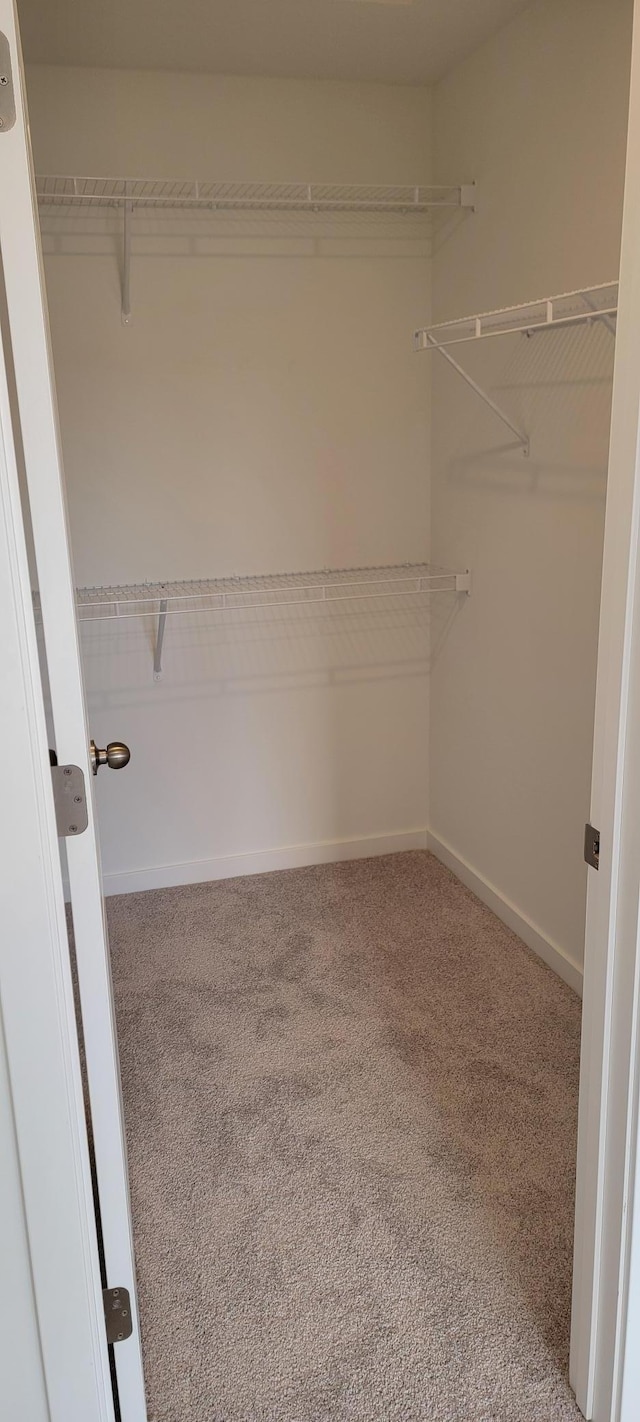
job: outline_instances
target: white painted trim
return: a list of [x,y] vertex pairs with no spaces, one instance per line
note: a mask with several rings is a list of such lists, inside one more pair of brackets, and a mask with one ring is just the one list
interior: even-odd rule
[[614,1369],[614,1398],[616,1422],[636,1422],[639,1410],[640,1390],[640,1351],[637,1346],[640,1326],[640,1057],[638,1046],[640,1035],[640,956],[637,931],[632,992],[633,1014],[630,1033],[634,1069],[627,1106],[627,1140],[624,1187],[624,1203],[622,1227],[622,1246],[619,1275],[619,1311],[620,1315]]
[[210,859],[188,861],[104,874],[104,889],[108,896],[263,873],[280,870],[373,857],[427,847],[427,829],[416,829],[409,831],[304,844],[215,857]]
[[[578,1142],[570,1378],[582,1413],[596,1422],[620,1422],[622,1371],[628,1328],[628,1235],[632,1190],[634,1079],[638,1066],[638,1041],[634,1007],[638,966],[638,908],[640,884],[640,442],[640,104],[640,0],[635,0],[630,104],[601,604],[590,821],[600,830],[600,871],[589,870],[586,928]],[[628,1417],[640,1417],[640,1397],[627,1394]],[[637,1349],[637,1338],[629,1334],[629,1345]]]
[[534,952],[550,967],[580,996],[582,989],[582,969],[558,944],[553,941],[494,886],[436,835],[429,831],[427,835],[427,846],[434,856],[455,874],[457,878],[483,902]]
[[550,967],[579,994],[582,987],[581,968],[557,945],[450,847],[425,828],[400,832],[302,844],[167,864],[104,874],[105,893],[110,896],[329,863],[334,863],[427,848],[443,863]]
[[[50,1422],[113,1422],[114,1409],[104,1323],[102,1291],[67,932],[42,689],[3,344],[0,339],[0,716],[6,745],[12,747],[3,767],[3,793],[0,802],[0,860],[4,877],[0,902],[0,995],[10,1099],[3,1104],[15,1131],[18,1218],[3,1220],[4,1229],[25,1230],[33,1295],[35,1345],[29,1357],[28,1336],[3,1327],[0,1358],[4,1398],[20,1398],[19,1417],[36,1417],[19,1372],[42,1367]],[[5,1306],[14,1309],[9,1278],[4,1271]]]
[[[55,747],[60,763],[74,763],[82,769],[87,787],[88,830],[67,840],[67,855],[97,1180],[107,1283],[129,1289],[132,1335],[114,1353],[122,1422],[146,1422],[147,1417],[138,1316],[125,1142],[108,949],[102,897],[82,675],[75,612],[75,593],[68,539],[61,452],[49,336],[48,317],[20,42],[15,0],[0,0],[0,29],[8,37],[16,105],[16,120],[0,137],[0,242],[15,391],[15,417],[19,427],[40,601]],[[79,1113],[78,1130],[85,1130],[82,1098],[69,1103]]]
[[443,863],[550,967],[579,994],[582,988],[581,968],[493,886],[489,883],[448,845],[425,828],[400,832],[302,844],[214,857],[209,859],[186,861],[104,874],[105,893],[111,896],[329,863],[335,863],[408,851],[428,849]]

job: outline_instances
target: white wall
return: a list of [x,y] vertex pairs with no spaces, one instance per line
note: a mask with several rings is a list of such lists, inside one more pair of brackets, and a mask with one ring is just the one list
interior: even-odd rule
[[[528,339],[516,336],[457,349],[462,362],[532,435],[531,460],[510,449],[510,435],[436,355],[421,357],[434,362],[433,557],[473,567],[473,598],[440,647],[432,672],[430,821],[433,834],[478,875],[477,888],[485,881],[576,965],[582,962],[586,872],[582,857],[583,825],[588,816],[613,343],[604,329],[583,329]],[[631,0],[539,0],[439,84],[434,93],[435,179],[461,169],[478,180],[479,210],[437,253],[432,276],[435,321],[617,279],[630,59]]]
[[[429,308],[429,249],[417,229],[353,220],[336,224],[230,218],[139,217],[134,241],[131,328],[120,325],[117,221],[112,214],[86,225],[66,215],[45,221],[46,270],[77,582],[81,585],[383,563],[425,558],[429,548],[429,380],[411,354],[412,326]],[[153,684],[148,624],[105,625],[84,635],[92,732],[99,741],[120,736],[132,745],[132,762],[124,776],[102,775],[98,788],[107,888],[136,887],[347,852],[425,842],[428,619],[422,611],[395,606],[314,619],[296,614],[172,622],[167,629],[164,682]],[[27,75],[36,171],[264,180],[416,182],[430,176],[430,94],[384,86],[35,68]]]
[[[588,809],[612,345],[603,329],[486,344],[461,356],[533,435],[530,462],[503,448],[509,436],[460,381],[432,356],[413,357],[409,333],[429,316],[431,274],[435,320],[611,279],[618,267],[632,0],[539,0],[438,85],[435,92],[386,86],[36,68],[28,74],[32,127],[38,171],[392,182],[430,178],[434,108],[434,181],[478,181],[479,212],[436,236],[433,265],[419,234],[349,222],[336,226],[226,219],[138,219],[132,273],[133,325],[123,329],[119,313],[119,233],[116,215],[85,224],[46,219],[47,274],[78,584],[386,562],[423,557],[429,552],[429,460],[433,459],[433,560],[474,570],[474,595],[458,617],[445,599],[428,615],[410,607],[335,612],[328,622],[303,613],[169,624],[162,684],[151,681],[151,626],[135,623],[84,632],[92,727],[97,739],[128,738],[134,757],[124,777],[101,775],[99,791],[107,886],[114,890],[424,841],[425,827],[498,896],[538,945],[552,944],[578,967],[582,956],[585,886],[581,831]],[[433,708],[427,782],[429,628]]]

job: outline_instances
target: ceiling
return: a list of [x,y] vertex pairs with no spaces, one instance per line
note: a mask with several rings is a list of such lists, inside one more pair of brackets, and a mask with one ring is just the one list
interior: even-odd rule
[[270,76],[373,81],[419,85],[435,80],[528,5],[531,0],[173,0],[21,0],[17,0],[26,62]]

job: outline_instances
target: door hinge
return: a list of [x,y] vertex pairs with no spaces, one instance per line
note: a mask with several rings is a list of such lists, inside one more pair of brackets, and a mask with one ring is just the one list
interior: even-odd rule
[[108,1344],[112,1345],[130,1337],[133,1331],[129,1291],[123,1287],[116,1287],[103,1290],[103,1298],[107,1339]]
[[15,96],[11,64],[11,53],[8,38],[4,33],[0,32],[0,133],[6,132],[13,128],[16,118]]
[[597,870],[599,869],[600,844],[600,832],[588,823],[585,827],[584,852],[584,857],[587,864]]
[[59,837],[74,837],[86,830],[88,826],[88,814],[84,776],[80,767],[73,765],[59,766],[53,763],[51,770],[57,829]]

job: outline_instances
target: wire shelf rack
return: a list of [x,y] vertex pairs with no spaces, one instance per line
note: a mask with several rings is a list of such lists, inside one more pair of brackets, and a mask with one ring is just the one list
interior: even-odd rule
[[269,183],[85,176],[39,174],[35,179],[39,210],[88,216],[100,210],[114,210],[121,215],[123,248],[121,314],[123,326],[131,325],[130,277],[132,236],[136,212],[145,211],[158,215],[188,211],[213,214],[307,214],[308,219],[323,214],[334,223],[341,221],[339,214],[370,215],[371,222],[386,216],[389,222],[405,224],[408,218],[412,235],[426,223],[455,210],[475,209],[475,185],[430,186],[426,185],[324,184],[293,182]]
[[300,605],[328,607],[346,601],[363,603],[371,600],[407,597],[438,593],[470,593],[470,574],[421,563],[310,572],[227,577],[214,579],[78,589],[75,597],[79,622],[92,622],[128,618],[155,618],[157,623],[154,657],[154,676],[159,679],[162,671],[162,653],[167,617],[213,611],[224,613],[254,609]]
[[77,589],[77,612],[80,622],[126,617],[157,616],[162,603],[166,615],[183,614],[212,610],[226,611],[248,608],[398,596],[439,591],[467,591],[468,574],[455,572],[425,564],[404,564],[391,566],[254,576],[234,576],[216,579]]
[[415,185],[371,185],[323,184],[292,182],[268,183],[139,178],[36,175],[36,193],[41,206],[71,206],[85,208],[130,205],[135,208],[179,208],[226,210],[330,211],[419,213],[426,214],[434,209],[474,207],[474,185],[435,186]]
[[615,338],[618,300],[618,282],[612,282],[510,307],[473,315],[418,329],[414,333],[414,350],[419,351],[437,351],[515,436],[525,456],[530,454],[530,437],[505,412],[487,392],[459,363],[447,348],[456,344],[516,333],[531,337],[545,331],[571,328],[576,325],[602,323]]
[[419,329],[415,332],[414,343],[417,351],[519,332],[527,334],[546,329],[564,327],[597,320],[613,323],[617,314],[618,282],[613,282],[509,307],[469,316]]

